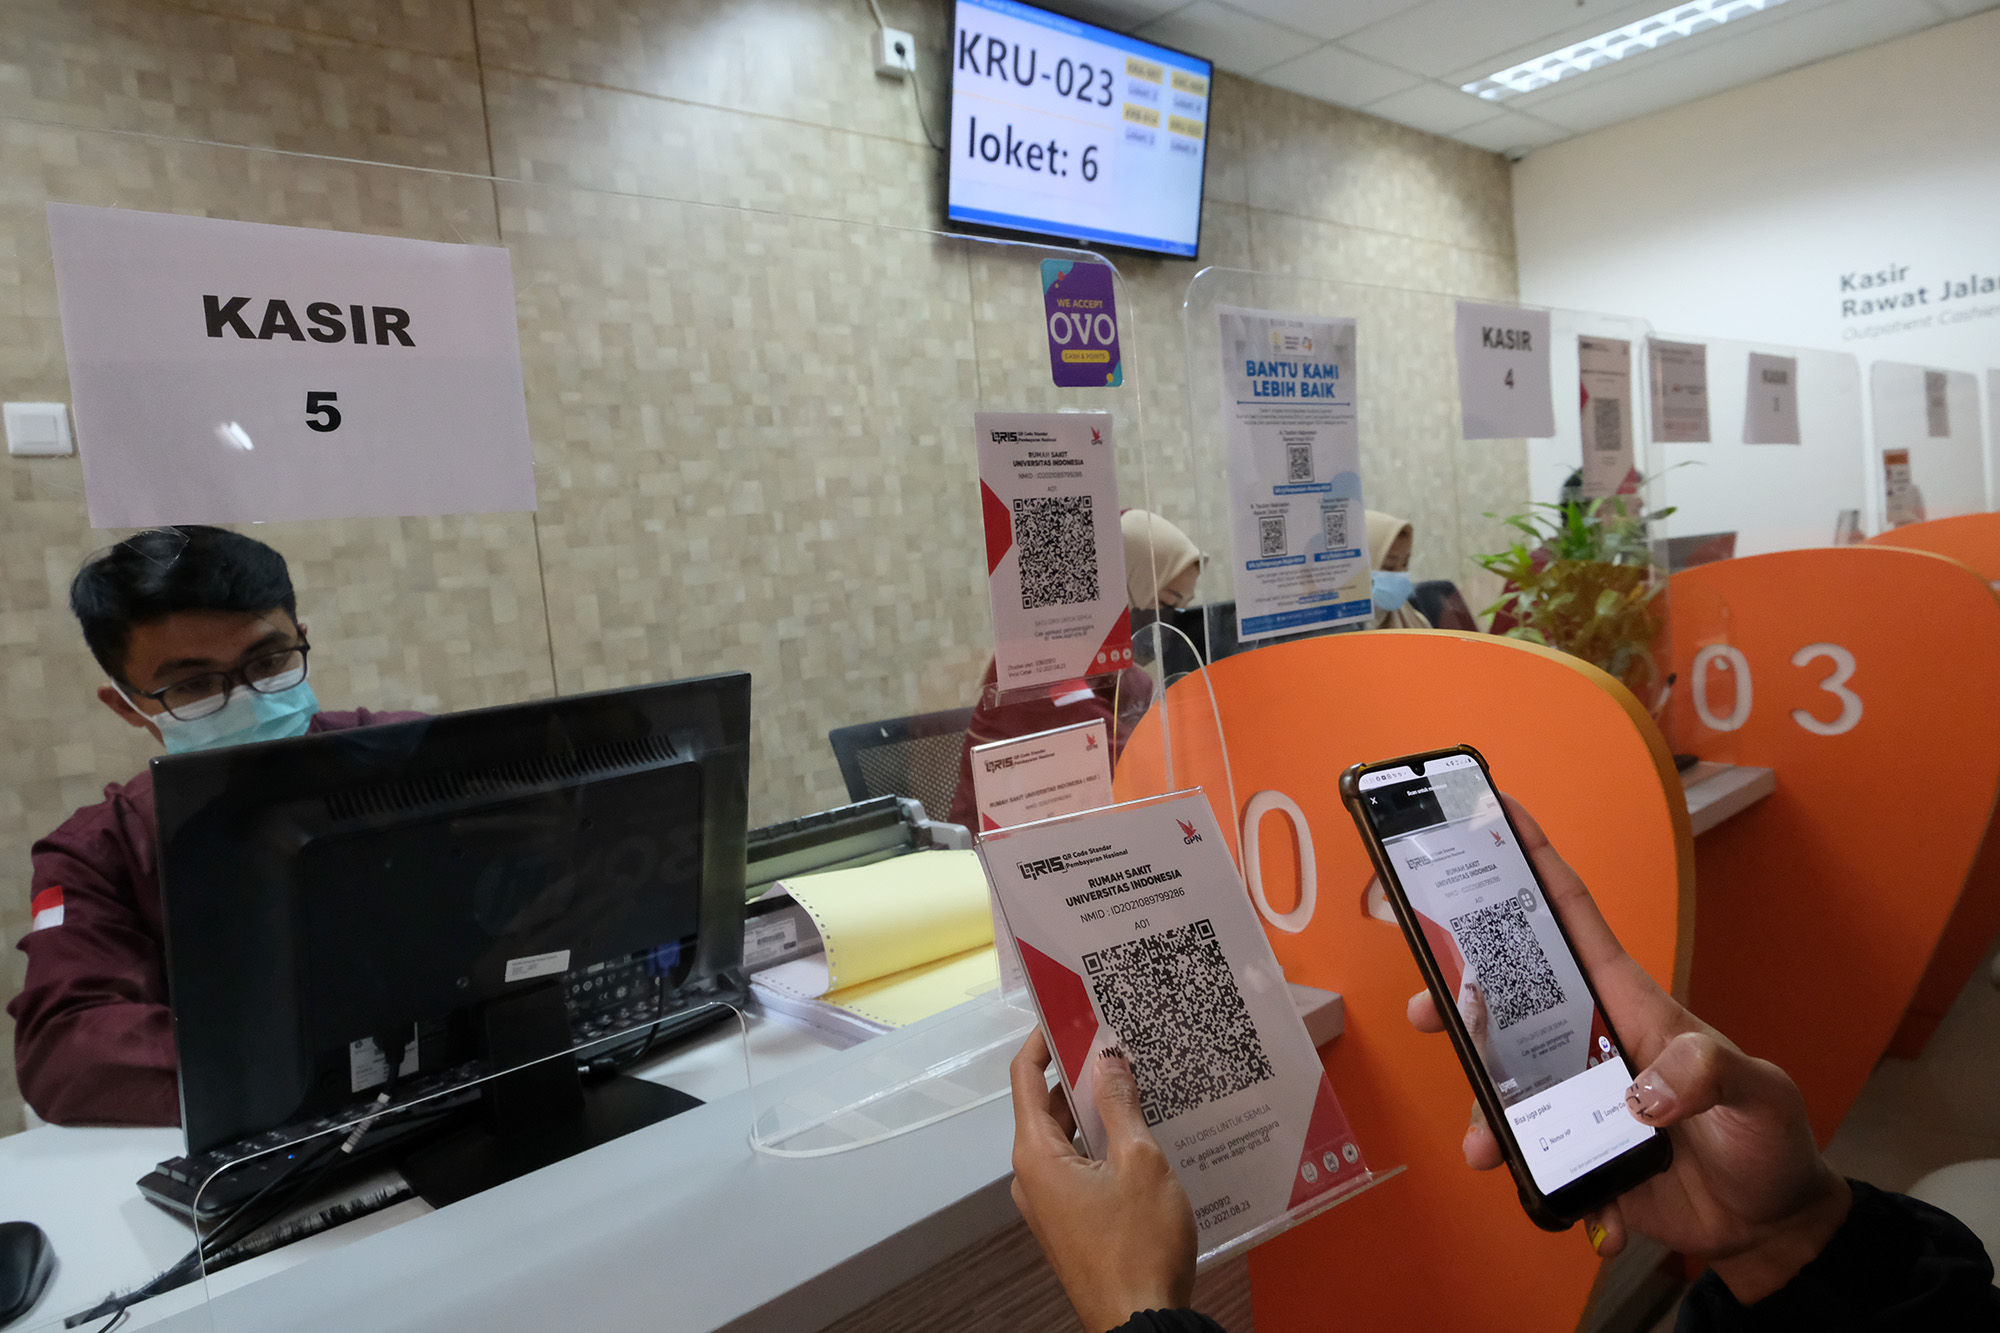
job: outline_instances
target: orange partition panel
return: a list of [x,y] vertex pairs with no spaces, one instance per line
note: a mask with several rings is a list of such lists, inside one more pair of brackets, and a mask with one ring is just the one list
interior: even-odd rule
[[1669,596],[1676,679],[1669,726],[1677,749],[1774,769],[1776,791],[1699,839],[1691,1007],[1751,1052],[1784,1066],[1801,1086],[1819,1141],[1828,1141],[1897,1029],[1956,904],[1986,833],[2000,781],[2000,606],[1982,580],[1952,560],[1900,549],[1857,546],[1760,555],[1699,567],[1674,576]]
[[1891,529],[1867,539],[1867,545],[1894,547],[1924,551],[1949,557],[1964,564],[1989,581],[2000,580],[2000,513],[1981,513],[1922,522]]
[[[1988,824],[1987,835],[1966,886],[1889,1049],[1892,1054],[1915,1059],[2000,932],[2000,818]],[[1871,544],[1926,551],[1954,559],[1994,586],[2000,586],[2000,514],[1986,513],[1960,516],[1904,526],[1869,539]]]
[[[1262,1333],[1331,1328],[1545,1330],[1573,1326],[1583,1309],[1598,1263],[1581,1234],[1545,1234],[1526,1220],[1507,1172],[1473,1173],[1460,1152],[1472,1096],[1446,1039],[1416,1033],[1404,1009],[1423,981],[1397,927],[1364,911],[1369,860],[1336,791],[1339,772],[1353,763],[1469,741],[1486,755],[1498,784],[1524,801],[1591,888],[1625,945],[1664,985],[1674,979],[1691,897],[1691,839],[1680,789],[1662,740],[1626,690],[1579,660],[1507,639],[1437,631],[1389,631],[1321,637],[1226,658],[1210,672],[1215,704],[1199,676],[1180,680],[1168,691],[1175,787],[1200,786],[1239,846],[1242,813],[1262,791],[1290,797],[1306,823],[1300,835],[1283,813],[1264,813],[1258,842],[1266,907],[1293,929],[1267,928],[1289,979],[1341,992],[1346,1002],[1346,1032],[1320,1054],[1371,1164],[1409,1166],[1399,1177],[1260,1247],[1249,1260],[1256,1322]],[[1121,798],[1151,793],[1165,784],[1158,708],[1129,742],[1116,775]],[[1301,839],[1309,839],[1316,872],[1310,913],[1297,881]]]

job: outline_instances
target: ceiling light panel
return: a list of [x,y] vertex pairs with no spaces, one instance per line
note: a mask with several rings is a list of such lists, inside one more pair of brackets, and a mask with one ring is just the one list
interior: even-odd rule
[[1722,41],[1687,48],[1687,53],[1637,65],[1615,78],[1567,84],[1515,103],[1515,108],[1579,131],[1587,131],[1688,102],[1931,26],[1935,21],[1914,6],[1886,5],[1877,0],[1844,0],[1814,9],[1795,2],[1785,23],[1762,28],[1752,25]]
[[1670,44],[1786,4],[1787,0],[1690,0],[1633,22],[1523,62],[1462,85],[1462,91],[1490,101],[1502,101]]

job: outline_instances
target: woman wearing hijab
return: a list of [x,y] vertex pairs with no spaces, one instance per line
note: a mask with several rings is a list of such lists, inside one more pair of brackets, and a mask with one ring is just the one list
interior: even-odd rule
[[[1112,675],[1032,688],[1003,700],[998,695],[996,663],[989,661],[962,747],[960,772],[949,813],[950,821],[979,830],[970,754],[975,746],[1098,719],[1109,723],[1113,761],[1152,700],[1153,681],[1143,669],[1131,665]],[[1201,569],[1202,554],[1184,532],[1168,520],[1144,510],[1129,509],[1121,517],[1128,600],[1133,609],[1151,616],[1162,607],[1179,608],[1191,602]]]
[[1371,580],[1374,609],[1373,628],[1432,629],[1431,622],[1410,603],[1416,588],[1407,573],[1414,537],[1413,525],[1407,521],[1370,508],[1365,515],[1372,571]]

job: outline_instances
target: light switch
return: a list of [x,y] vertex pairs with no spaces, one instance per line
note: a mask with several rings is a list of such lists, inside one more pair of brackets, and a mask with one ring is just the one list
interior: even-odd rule
[[8,453],[17,456],[66,456],[74,453],[66,406],[62,403],[7,402],[4,406],[4,421]]

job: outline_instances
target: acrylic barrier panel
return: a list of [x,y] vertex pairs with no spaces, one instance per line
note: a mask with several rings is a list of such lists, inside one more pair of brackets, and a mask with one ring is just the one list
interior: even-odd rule
[[[841,805],[851,794],[827,732],[856,722],[927,717],[972,707],[992,648],[973,422],[978,410],[1105,411],[1114,427],[1120,507],[1149,505],[1139,385],[1059,389],[1052,383],[1042,262],[1092,263],[1073,251],[601,191],[202,144],[154,145],[161,171],[75,180],[52,171],[31,203],[58,202],[505,248],[511,267],[539,507],[533,514],[311,520],[248,528],[287,556],[314,647],[312,680],[324,703],[446,712],[745,668],[754,676],[750,806],[754,823]],[[137,732],[97,715],[86,691],[10,711],[10,748],[65,776],[6,822],[16,851],[146,759]],[[90,530],[77,458],[16,460],[12,531],[57,588],[86,555],[125,534]],[[20,335],[39,358],[4,385],[9,400],[67,401],[53,263],[41,235],[25,255]],[[24,610],[48,680],[97,679],[58,598]],[[16,124],[18,134],[117,156],[131,146],[117,134]],[[949,801],[964,745],[962,724],[939,745],[942,795],[904,771],[892,788]],[[963,1038],[940,1059],[957,1059],[985,1038]],[[1105,567],[1099,581],[1116,592],[1127,582]]]
[[1048,1037],[1049,1071],[1075,1112],[1077,1136],[1092,1157],[1108,1152],[1095,1053],[1114,1045],[1126,1052],[1138,1083],[1144,1120],[1186,1188],[1198,1227],[1198,1264],[1242,1251],[1396,1175],[1372,1170],[1326,1076],[1262,924],[1248,902],[1211,796],[1193,789],[988,834],[981,853],[1033,972],[1033,1004]]
[[1710,433],[1704,442],[1667,442],[1659,446],[1667,470],[1658,501],[1676,508],[1663,524],[1675,570],[1710,560],[1848,542],[1870,522],[1872,498],[1880,487],[1869,475],[1859,361],[1851,354],[1733,340],[1675,336],[1667,340],[1705,347]]
[[1885,529],[1909,522],[1983,512],[1991,508],[1988,452],[1978,378],[1970,373],[1920,365],[1877,361],[1869,366],[1873,444],[1870,483]]
[[1657,514],[1672,483],[1655,422],[1658,389],[1651,368],[1652,329],[1643,319],[1554,308],[1547,311],[1554,436],[1527,440],[1533,504],[1509,511],[1520,517],[1504,530],[1487,575],[1494,612],[1490,627],[1567,652],[1604,670],[1629,689],[1647,711],[1657,716],[1667,699],[1667,622],[1663,602],[1666,569]]
[[[538,1152],[574,1151],[602,1138],[633,1164],[626,1177],[641,1182],[673,1171],[683,1125],[655,1118],[740,1094],[746,1084],[745,1027],[727,1011],[701,1036],[634,1062],[635,1074],[587,1083],[587,1124],[546,1109],[534,1086],[577,1064],[567,1051],[445,1087],[411,1084],[388,1105],[264,1135],[222,1166],[213,1157],[178,1164],[179,1178],[151,1175],[146,1186],[200,1213],[200,1227],[139,1196],[113,1213],[64,1226],[73,1208],[43,1221],[60,1259],[50,1287],[23,1328],[105,1327],[121,1306],[135,1325],[148,1326],[177,1315],[172,1327],[241,1330],[337,1319],[320,1291],[306,1320],[292,1271],[422,1217],[443,1202],[427,1202],[418,1186],[424,1165],[468,1159],[467,1147],[486,1142],[484,1097],[531,1130],[514,1161],[482,1160],[512,1170],[538,1165]],[[392,1263],[361,1265],[365,1280],[346,1284],[338,1298],[360,1309],[408,1302]],[[123,1155],[112,1131],[94,1130],[99,1142],[91,1150],[99,1174]],[[93,1171],[72,1155],[73,1188],[90,1193]],[[630,1052],[647,1037],[642,1028],[607,1036]],[[434,1274],[421,1269],[415,1279],[435,1294]],[[744,1126],[738,1119],[724,1136],[739,1144]]]
[[[1705,764],[1755,764],[1742,748],[1742,724],[1748,718],[1754,695],[1751,668],[1743,654],[1735,604],[1710,582],[1677,574],[1669,578],[1664,599],[1676,661],[1686,659],[1687,667],[1675,667],[1666,702],[1656,715],[1657,724],[1678,753],[1692,753]],[[1691,770],[1682,774],[1684,784],[1697,781]]]
[[[589,465],[572,467],[544,502],[542,539],[559,687],[579,690],[736,664],[755,676],[752,823],[794,817],[888,790],[919,797],[932,817],[963,816],[963,740],[988,687],[995,651],[975,415],[981,411],[1100,412],[1109,416],[1119,507],[1147,504],[1141,388],[1129,373],[1120,387],[1055,388],[1043,292],[1044,261],[1093,263],[1080,253],[909,230],[646,200],[575,200],[566,192],[503,184],[501,211],[526,299],[551,320],[617,331],[617,341],[553,342],[542,352],[562,393],[531,402],[531,421]],[[1071,577],[1062,514],[1047,518],[1048,538],[1037,546],[1051,597],[1082,596],[1084,579]],[[894,743],[864,746],[846,763],[828,733],[878,723]],[[1123,601],[1124,580],[1104,567],[1097,590]],[[566,402],[581,390],[594,411],[581,416]]]
[[1526,453],[1518,441],[1463,441],[1460,418],[1453,384],[1455,296],[1242,269],[1208,268],[1190,280],[1182,307],[1183,378],[1195,527],[1188,530],[1209,558],[1198,594],[1203,605],[1227,607],[1212,630],[1214,657],[1226,656],[1234,641],[1235,580],[1232,569],[1227,431],[1224,420],[1224,371],[1217,310],[1225,305],[1297,316],[1356,320],[1355,393],[1362,495],[1366,507],[1408,519],[1415,531],[1409,571],[1415,581],[1449,580],[1475,602],[1484,590],[1475,557],[1499,548],[1503,529],[1484,514],[1513,512],[1530,495]]
[[[845,1152],[919,1131],[1010,1094],[1010,1061],[1038,1022],[1016,946],[972,851],[919,852],[821,878],[779,884],[810,917],[823,949],[753,978],[753,992],[768,1013],[802,1025],[842,1053],[813,1070],[793,1074],[752,1051],[753,1146],[758,1152],[780,1158],[810,1158]],[[1171,789],[1171,763],[1125,771],[1122,746],[1129,737],[1100,716],[1088,723],[984,742],[968,754],[979,773],[981,839],[1049,818],[1080,814],[1111,804],[1114,764],[1120,791],[1162,796]],[[1214,712],[1152,696],[1130,724],[1214,749]],[[988,729],[1005,732],[1013,719],[1034,719],[1035,711],[1006,701],[990,710]],[[1164,660],[1150,646],[1162,627],[1148,624],[1140,631],[1141,656]],[[1157,689],[1156,676],[1127,672]]]
[[[1501,784],[1525,801],[1577,870],[1596,887],[1604,913],[1642,966],[1668,986],[1674,983],[1683,904],[1691,898],[1686,827],[1671,816],[1677,796],[1666,750],[1627,696],[1563,657],[1493,636],[1389,632],[1322,637],[1225,659],[1209,673],[1227,725],[1227,747],[1182,745],[1176,777],[1204,789],[1231,839],[1261,820],[1259,910],[1287,979],[1343,994],[1349,1028],[1320,1054],[1369,1160],[1409,1163],[1411,1170],[1391,1186],[1252,1253],[1259,1327],[1323,1328],[1329,1299],[1319,1277],[1332,1263],[1345,1272],[1390,1271],[1407,1262],[1411,1235],[1428,1235],[1443,1252],[1490,1256],[1461,1282],[1345,1283],[1335,1292],[1343,1317],[1359,1328],[1452,1327],[1471,1309],[1581,1311],[1597,1265],[1586,1247],[1555,1243],[1526,1222],[1506,1174],[1467,1172],[1459,1150],[1468,1098],[1463,1074],[1438,1041],[1409,1027],[1404,1004],[1420,982],[1393,922],[1370,916],[1362,903],[1371,868],[1331,777],[1352,762],[1467,740],[1480,746]],[[1310,697],[1331,681],[1366,707],[1273,709],[1268,700]],[[1593,782],[1568,782],[1555,755],[1574,751],[1576,735],[1593,736]],[[1159,737],[1148,727],[1133,744],[1132,764],[1156,759]],[[1203,683],[1186,679],[1172,689],[1205,694]],[[1629,811],[1631,818],[1605,820],[1608,807]]]
[[[315,683],[324,702],[435,711],[744,668],[758,681],[753,819],[761,823],[827,808],[857,796],[827,733],[864,722],[925,720],[934,732],[977,703],[992,650],[973,414],[986,411],[1108,412],[1114,429],[1119,508],[1149,506],[1141,390],[1129,364],[1121,387],[1055,388],[1052,377],[1042,261],[1096,263],[1082,252],[605,192],[192,145],[173,148],[212,176],[253,169],[271,179],[275,194],[200,199],[199,209],[220,218],[505,248],[512,271],[538,509],[531,515],[337,519],[258,524],[256,534],[288,556],[316,648]],[[88,530],[76,458],[12,460],[36,495],[49,568],[71,568],[121,534]],[[8,395],[63,401],[53,267],[45,252],[28,258],[47,373]],[[956,785],[949,739],[928,739],[895,784],[943,817]],[[179,192],[110,184],[50,190],[51,201],[164,212],[190,206]],[[41,638],[88,670],[80,645],[53,606]],[[105,779],[130,770],[141,753],[127,742],[106,763]],[[312,213],[282,207],[315,187],[327,196]],[[351,393],[342,431],[367,429]],[[1119,339],[1128,350],[1145,336],[1126,318]],[[1112,269],[1112,294],[1129,316],[1122,278]],[[60,728],[30,746],[54,751]]]
[[1996,507],[2000,507],[2000,367],[1986,371],[1986,418],[1989,497]]
[[[2000,684],[2000,610],[1984,578],[1950,559],[1891,546],[1892,537],[1858,546],[1774,553],[1702,566],[1674,576],[1669,608],[1676,621],[1676,699],[1668,736],[1675,750],[1774,770],[1779,790],[1700,836],[1691,1007],[1744,1045],[1781,1064],[1800,1086],[1820,1142],[1830,1137],[1897,1030],[1979,858],[1991,817],[2000,718],[1986,703]],[[1882,782],[1879,774],[1925,771],[1921,784]],[[1716,636],[1717,606],[1727,607],[1726,638]]]
[[[1538,504],[1559,503],[1568,485],[1583,484],[1588,499],[1607,492],[1604,485],[1619,472],[1611,457],[1640,473],[1641,502],[1655,508],[1659,502],[1660,476],[1667,463],[1652,428],[1652,378],[1648,372],[1649,323],[1635,318],[1551,308],[1549,314],[1551,338],[1550,355],[1555,427],[1553,438],[1527,440],[1531,495]],[[1585,431],[1586,416],[1591,424],[1587,444]]]
[[[209,1329],[248,1332],[310,1304],[315,1323],[408,1303],[419,1289],[442,1306],[487,1299],[478,1291],[436,1286],[436,1271],[479,1272],[481,1245],[518,1244],[527,1271],[541,1265],[549,1277],[569,1263],[528,1211],[509,1217],[507,1240],[497,1241],[469,1216],[421,1241],[377,1249],[372,1259],[350,1252],[344,1281],[316,1272],[284,1270],[437,1209],[464,1203],[468,1212],[492,1213],[491,1188],[559,1190],[565,1205],[602,1215],[651,1207],[664,1222],[672,1212],[657,1184],[681,1168],[693,1144],[739,1144],[748,1109],[740,1094],[747,1082],[749,1044],[763,1035],[745,1015],[723,1005],[705,1036],[676,1042],[665,1058],[653,1050],[644,1027],[613,1038],[629,1052],[621,1074],[587,1067],[579,1090],[576,1055],[558,1054],[501,1071],[439,1097],[397,1102],[398,1110],[294,1141],[215,1173],[204,1186],[197,1207],[214,1215],[198,1248]],[[641,1263],[658,1234],[636,1217],[633,1224],[595,1238],[599,1250],[629,1247],[628,1262]],[[375,1168],[342,1169],[349,1150],[366,1151],[370,1137],[391,1140]],[[458,1250],[410,1259],[421,1243]]]

